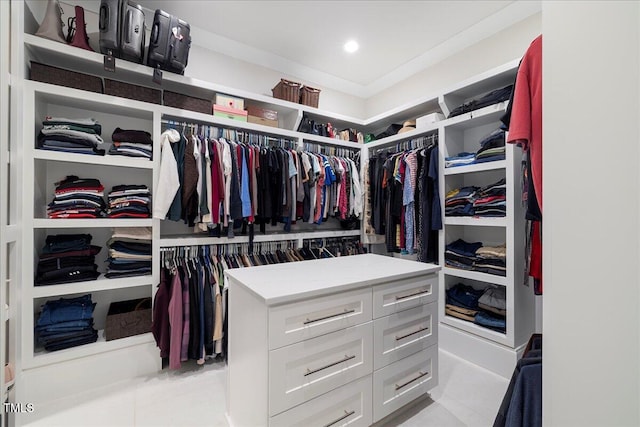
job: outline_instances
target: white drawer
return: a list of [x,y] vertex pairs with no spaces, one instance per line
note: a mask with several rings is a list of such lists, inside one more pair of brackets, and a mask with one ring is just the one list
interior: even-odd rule
[[427,392],[437,385],[438,377],[437,369],[438,363],[438,350],[436,345],[394,363],[374,372],[373,377],[373,408],[374,422],[376,422]]
[[373,368],[372,321],[364,324],[338,331],[278,349],[269,352],[269,415],[273,416],[304,402],[371,373]]
[[430,275],[422,278],[417,278],[394,282],[374,287],[373,292],[373,317],[377,318],[399,312],[414,307],[432,302],[437,300],[437,275]]
[[274,349],[366,322],[372,320],[372,296],[371,289],[367,288],[313,299],[269,308],[269,348]]
[[437,304],[436,302],[420,306],[374,320],[374,369],[378,369],[429,347],[437,342]]
[[372,376],[368,375],[360,379],[350,383],[280,414],[270,418],[269,427],[309,427],[313,426],[330,427],[346,426],[355,427],[366,427],[372,424]]

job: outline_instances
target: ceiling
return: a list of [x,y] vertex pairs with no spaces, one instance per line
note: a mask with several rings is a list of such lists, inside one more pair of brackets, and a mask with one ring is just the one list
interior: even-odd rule
[[[230,56],[270,68],[332,88],[359,96],[370,96],[447,57],[531,15],[540,11],[540,1],[481,0],[417,1],[268,1],[138,0],[142,6],[151,10],[162,9],[187,21],[192,27],[193,43]],[[348,39],[356,39],[361,47],[356,53],[348,54],[341,48]]]

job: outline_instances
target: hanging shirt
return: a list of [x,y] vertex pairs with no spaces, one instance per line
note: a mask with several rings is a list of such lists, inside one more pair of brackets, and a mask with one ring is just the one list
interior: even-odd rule
[[511,119],[507,143],[523,143],[523,148],[530,153],[533,181],[537,199],[541,212],[543,207],[542,202],[542,34],[532,42],[524,56],[518,71],[515,88]]

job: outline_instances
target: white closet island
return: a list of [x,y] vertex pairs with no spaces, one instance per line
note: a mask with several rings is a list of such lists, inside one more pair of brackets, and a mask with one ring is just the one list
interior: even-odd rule
[[371,254],[246,268],[226,271],[229,287],[229,352],[227,414],[231,426],[278,426],[339,425],[367,426],[382,419],[435,387],[438,381],[437,320],[438,266]]

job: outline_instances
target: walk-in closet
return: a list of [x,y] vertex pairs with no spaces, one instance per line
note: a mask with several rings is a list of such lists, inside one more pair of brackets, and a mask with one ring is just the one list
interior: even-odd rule
[[405,426],[409,427],[482,426],[640,426],[640,126],[640,1],[337,1],[0,0],[0,427],[81,426]]

